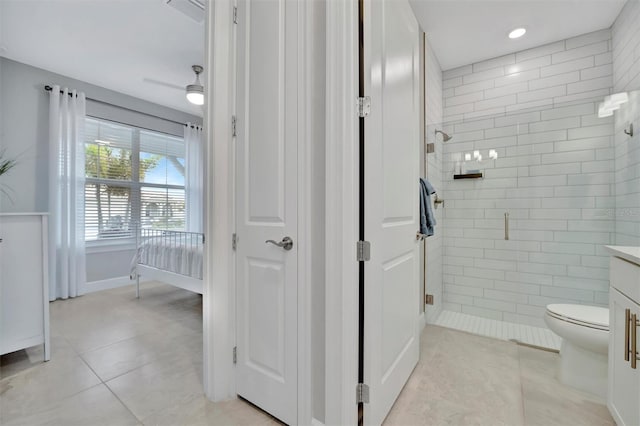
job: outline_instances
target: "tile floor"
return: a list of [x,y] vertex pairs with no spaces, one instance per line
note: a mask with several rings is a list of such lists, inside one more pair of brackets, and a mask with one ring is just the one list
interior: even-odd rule
[[489,319],[467,314],[445,310],[440,313],[434,324],[441,326],[497,339],[515,341],[531,345],[555,350],[559,351],[562,339],[550,330],[545,328],[507,322]]
[[42,363],[42,346],[0,357],[0,425],[46,425],[66,426],[123,425],[231,425],[259,425],[278,424],[274,419],[241,400],[213,404],[202,395],[202,304],[200,295],[159,283],[144,283],[142,287],[140,300],[135,299],[133,286],[90,294],[72,300],[52,302],[51,309],[52,357],[49,363]]
[[[163,284],[149,283],[143,285],[142,298],[136,301],[131,287],[90,294],[68,301],[57,301],[51,304],[52,342],[52,361],[42,364],[42,348],[38,347],[0,357],[0,425],[114,425],[276,425],[277,421],[244,401],[236,400],[223,403],[211,403],[202,395],[202,373],[201,296]],[[423,331],[421,360],[385,422],[389,425],[614,425],[605,406],[596,398],[560,385],[554,377],[557,354],[519,346],[514,343],[496,340],[436,326],[429,326]]]
[[480,426],[507,425],[537,425],[541,426],[562,425],[570,426],[615,425],[604,403],[596,397],[567,387],[559,383],[555,377],[558,354],[485,337],[436,326],[427,326],[423,332],[421,343],[421,359],[385,421],[385,425],[476,425]]

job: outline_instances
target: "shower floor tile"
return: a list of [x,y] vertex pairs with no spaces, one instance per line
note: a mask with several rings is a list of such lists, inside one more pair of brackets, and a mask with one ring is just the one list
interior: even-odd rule
[[511,341],[557,351],[560,350],[561,338],[548,329],[537,327],[489,319],[452,311],[442,311],[434,323],[436,325],[496,339]]

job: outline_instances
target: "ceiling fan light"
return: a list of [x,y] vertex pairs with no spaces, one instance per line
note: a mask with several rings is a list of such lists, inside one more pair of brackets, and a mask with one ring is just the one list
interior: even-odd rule
[[187,86],[186,94],[187,100],[193,104],[198,105],[204,105],[204,89],[202,85],[193,84]]
[[196,75],[196,80],[193,84],[187,85],[186,90],[186,97],[189,102],[196,105],[204,105],[204,86],[200,83],[199,76],[203,69],[200,65],[193,65],[192,68]]

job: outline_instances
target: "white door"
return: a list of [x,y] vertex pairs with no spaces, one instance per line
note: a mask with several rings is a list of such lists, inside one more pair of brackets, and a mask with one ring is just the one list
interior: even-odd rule
[[[297,424],[297,154],[297,41],[298,25],[296,0],[240,0],[238,4],[237,49],[238,72],[237,99],[237,258],[237,394],[288,424]],[[293,241],[290,245],[278,247],[286,236]]]
[[364,405],[364,423],[370,425],[377,425],[382,423],[418,361],[419,355],[419,245],[415,238],[419,227],[419,101],[419,29],[417,21],[407,0],[367,0],[364,4],[364,23],[365,95],[371,96],[371,113],[365,120],[365,136],[364,151],[365,237],[371,244],[371,258],[365,265],[364,291],[365,295],[364,324],[364,383],[370,386],[370,402]]

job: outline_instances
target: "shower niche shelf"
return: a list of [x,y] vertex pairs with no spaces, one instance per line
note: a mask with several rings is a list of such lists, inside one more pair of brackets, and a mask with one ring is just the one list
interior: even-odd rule
[[454,174],[453,177],[454,180],[463,179],[478,179],[483,178],[483,173],[469,173],[465,174]]

